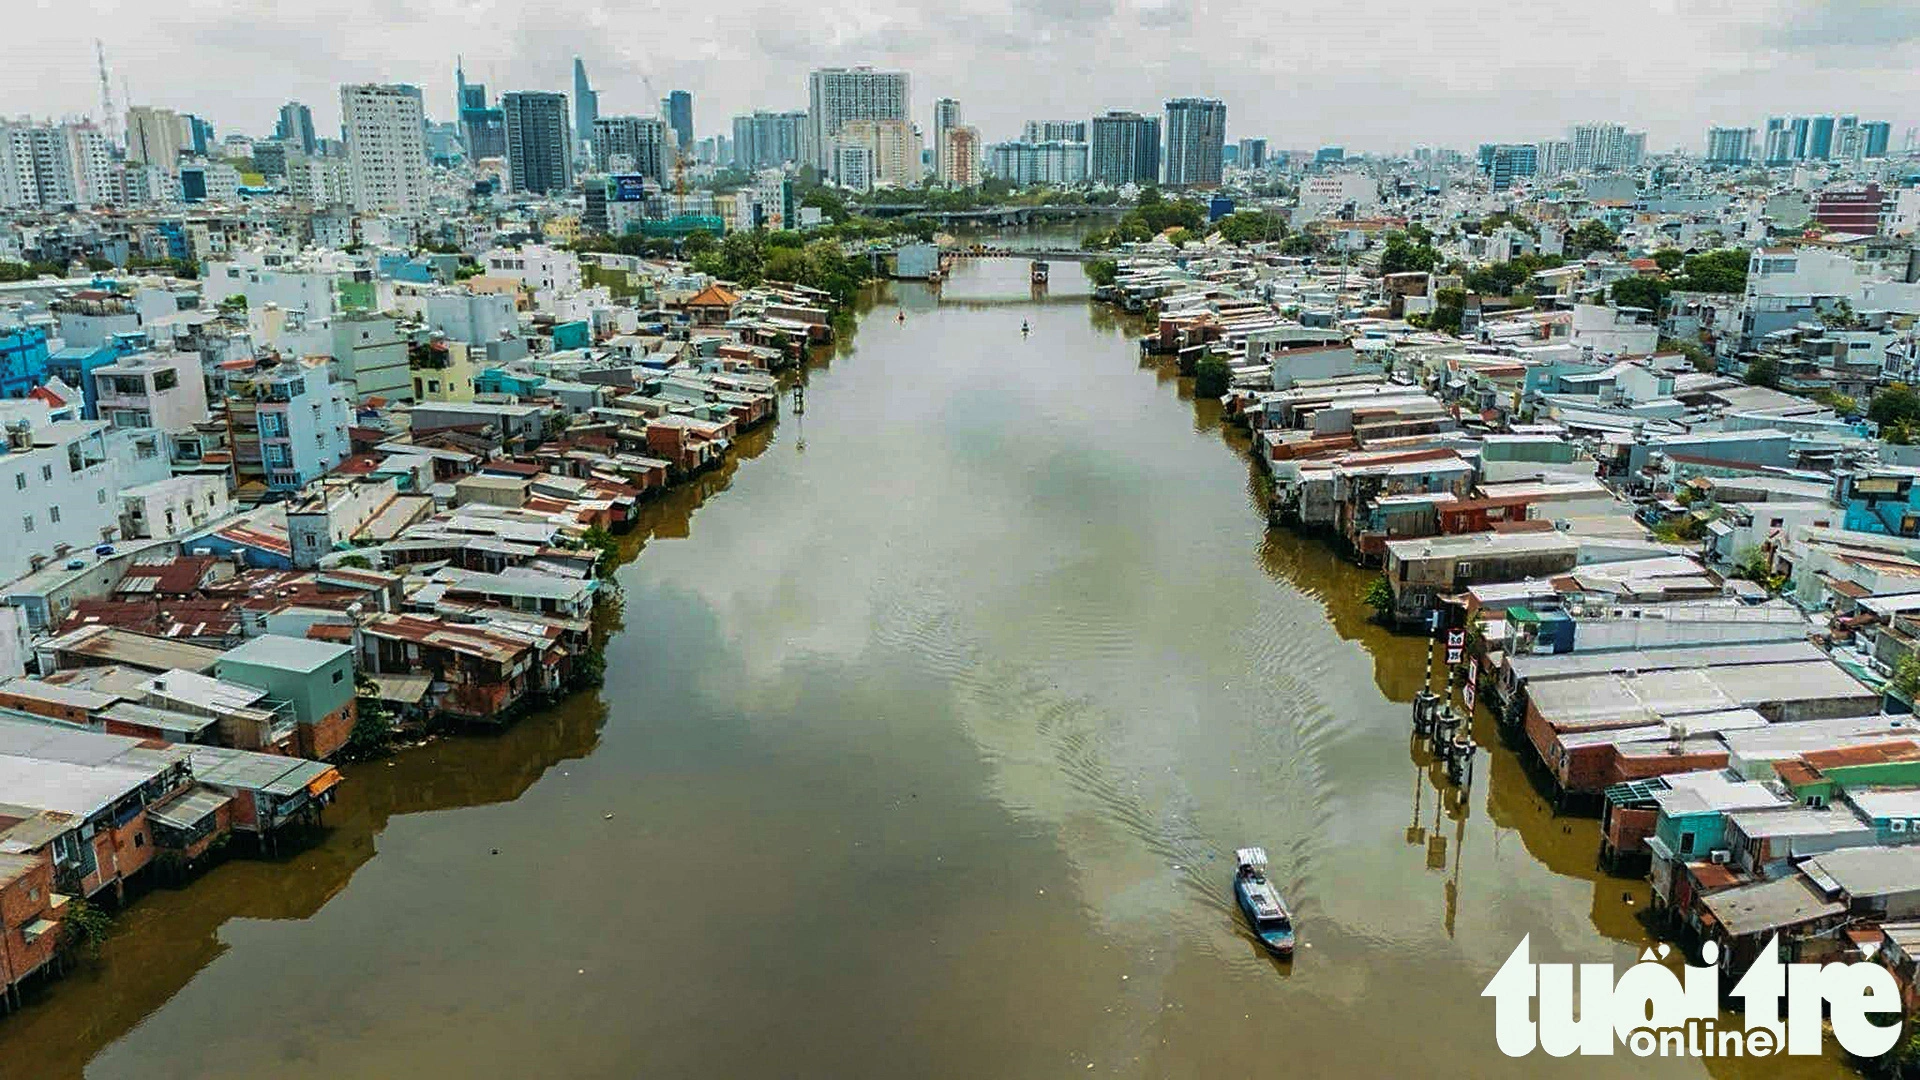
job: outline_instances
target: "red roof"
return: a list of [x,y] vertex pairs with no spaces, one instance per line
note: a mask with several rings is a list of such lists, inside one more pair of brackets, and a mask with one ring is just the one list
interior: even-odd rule
[[715,284],[711,284],[685,302],[684,307],[731,307],[739,302],[739,296]]
[[54,407],[62,407],[66,404],[65,400],[51,390],[44,386],[37,386],[28,392],[27,398],[42,401]]

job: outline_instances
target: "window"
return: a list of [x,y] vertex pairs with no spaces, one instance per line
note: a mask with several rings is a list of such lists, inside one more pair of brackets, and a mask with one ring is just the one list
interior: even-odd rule
[[138,832],[134,834],[134,844],[135,848],[141,848],[145,846],[145,836],[144,832]]
[[29,533],[33,532],[35,527],[35,522],[32,515],[28,514],[23,517],[23,531]]
[[1695,834],[1691,832],[1683,832],[1680,836],[1680,845],[1679,850],[1681,854],[1690,854],[1694,851],[1695,843]]
[[337,684],[341,682],[343,678],[343,672],[337,669],[332,674],[332,682]]
[[16,488],[19,490],[25,490],[27,483],[25,472],[16,473]]
[[61,520],[61,513],[58,506],[50,507],[49,514],[50,522],[57,525]]
[[98,504],[103,505],[105,504],[107,498],[105,488],[97,489],[96,500]]
[[51,482],[53,475],[53,470],[51,464],[43,464],[42,469],[42,473],[43,481]]
[[178,386],[178,372],[168,369],[156,373],[154,379],[154,387],[156,391],[164,391],[173,389]]

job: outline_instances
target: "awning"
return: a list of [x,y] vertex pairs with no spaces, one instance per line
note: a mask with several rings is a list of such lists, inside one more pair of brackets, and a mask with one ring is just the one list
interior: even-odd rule
[[165,803],[148,809],[149,820],[183,831],[191,831],[214,815],[231,801],[230,796],[207,787],[196,787]]
[[23,937],[29,943],[36,941],[41,937],[57,929],[60,924],[40,917],[22,928]]
[[324,794],[340,783],[342,778],[337,769],[330,767],[307,783],[306,788],[309,795],[316,798]]
[[376,687],[377,696],[381,701],[409,705],[419,704],[430,690],[431,677],[427,675],[403,674],[375,674],[368,676]]

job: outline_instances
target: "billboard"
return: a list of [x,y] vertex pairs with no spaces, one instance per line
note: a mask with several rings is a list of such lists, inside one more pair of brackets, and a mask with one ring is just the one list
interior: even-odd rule
[[643,174],[624,174],[611,177],[609,197],[612,201],[623,202],[633,202],[644,201],[646,195]]

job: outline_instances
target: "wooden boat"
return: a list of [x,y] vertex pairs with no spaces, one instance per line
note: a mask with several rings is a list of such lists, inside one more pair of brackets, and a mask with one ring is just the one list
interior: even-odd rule
[[1272,955],[1288,959],[1293,955],[1295,935],[1292,918],[1279,892],[1265,876],[1267,858],[1263,848],[1252,847],[1236,850],[1237,869],[1234,884],[1236,901],[1255,935]]

